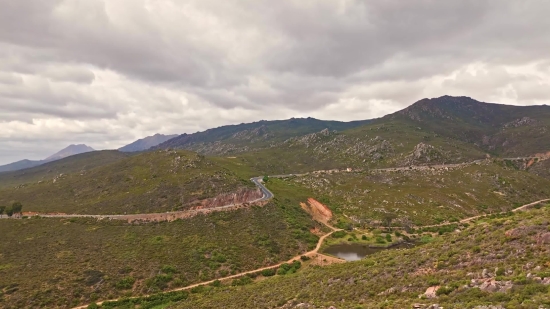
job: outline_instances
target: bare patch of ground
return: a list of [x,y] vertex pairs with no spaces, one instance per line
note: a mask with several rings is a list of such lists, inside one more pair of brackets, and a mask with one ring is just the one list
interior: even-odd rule
[[307,213],[311,215],[313,219],[324,224],[328,225],[328,223],[332,218],[333,215],[331,210],[325,205],[310,197],[306,203],[300,203],[300,205]]

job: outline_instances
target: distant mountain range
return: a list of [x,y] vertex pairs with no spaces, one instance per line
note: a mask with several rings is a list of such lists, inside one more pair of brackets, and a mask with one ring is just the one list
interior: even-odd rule
[[156,135],[146,137],[138,140],[132,143],[118,149],[119,151],[124,152],[135,152],[147,150],[152,147],[156,146],[160,144],[178,136],[179,135],[172,135],[154,134]]
[[372,120],[353,121],[349,122],[331,121],[326,121],[309,117],[307,118],[293,118],[285,120],[267,121],[263,120],[251,123],[243,123],[236,125],[229,125],[191,134],[183,134],[158,145],[153,148],[160,149],[185,149],[195,151],[208,155],[222,155],[246,152],[252,150],[267,148],[295,137],[309,134],[325,130],[332,132],[347,130],[367,124]]
[[19,170],[33,167],[41,165],[50,162],[62,159],[71,156],[83,153],[94,151],[94,149],[86,145],[82,144],[76,145],[71,145],[50,156],[43,160],[27,160],[27,159],[19,161],[5,165],[0,166],[0,172],[6,172]]

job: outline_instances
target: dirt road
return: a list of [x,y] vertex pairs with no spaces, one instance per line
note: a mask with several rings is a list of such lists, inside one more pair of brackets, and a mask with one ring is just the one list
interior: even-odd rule
[[[291,263],[295,261],[300,261],[301,256],[307,256],[311,258],[317,254],[321,247],[325,239],[331,235],[335,232],[340,230],[326,224],[332,231],[320,237],[316,247],[312,250],[303,254],[298,255],[294,257],[287,261],[249,271],[243,272],[233,275],[204,282],[198,283],[184,287],[162,292],[163,293],[175,292],[180,291],[189,290],[196,287],[210,284],[218,280],[221,281],[238,278],[250,274],[260,272],[264,270],[273,269],[280,267],[283,263]],[[113,299],[99,302],[95,303],[100,305],[105,302],[112,301],[117,301],[120,299]],[[151,296],[149,295],[140,295],[142,296],[130,297],[130,299],[141,298]],[[72,308],[74,309],[83,309],[87,308],[89,304],[82,306]]]
[[[438,227],[459,223],[467,223],[472,221],[489,215],[486,214],[484,215],[480,215],[467,218],[461,220],[457,222],[441,223],[441,224],[422,226],[416,227],[419,228],[423,228]],[[526,204],[512,210],[512,212],[516,212],[521,211],[541,203],[550,201],[550,199],[544,199],[538,201]],[[495,213],[498,214],[504,214],[508,212],[501,212],[499,213]]]

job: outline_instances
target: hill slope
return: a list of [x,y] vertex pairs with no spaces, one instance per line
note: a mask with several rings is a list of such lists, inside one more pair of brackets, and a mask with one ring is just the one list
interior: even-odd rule
[[[479,220],[471,226],[437,238],[430,243],[410,249],[399,249],[379,252],[360,261],[322,267],[314,266],[294,274],[280,275],[256,282],[240,280],[249,284],[228,284],[217,287],[209,286],[189,292],[182,292],[162,297],[105,304],[100,308],[139,308],[146,305],[181,309],[194,308],[214,309],[222,306],[227,309],[240,308],[319,309],[334,308],[338,309],[411,308],[432,309],[441,307],[453,309],[472,308],[478,309],[497,308],[547,308],[550,304],[550,264],[548,258],[550,254],[550,204],[542,208]],[[431,287],[435,298],[428,298],[425,294]]]
[[207,155],[226,155],[264,148],[283,141],[290,138],[320,131],[324,129],[340,131],[359,126],[369,122],[370,120],[349,122],[325,121],[312,118],[293,118],[288,120],[270,121],[262,121],[251,123],[224,126],[204,131],[191,134],[184,134],[170,140],[157,146],[156,149],[189,149]]
[[156,135],[146,137],[138,140],[132,143],[122,147],[117,150],[124,152],[134,152],[143,151],[167,141],[178,136],[179,135],[170,135],[154,134]]
[[550,151],[550,140],[548,136],[550,132],[550,106],[515,106],[480,102],[468,97],[458,97],[444,96],[438,98],[421,100],[403,110],[380,119],[380,121],[387,121],[391,119],[407,119],[437,134],[458,139],[462,141],[474,144],[491,153],[502,156],[515,156],[530,155]]
[[110,164],[127,157],[128,155],[118,151],[107,150],[101,151],[88,152],[72,156],[52,162],[42,164],[35,167],[10,172],[0,173],[0,188],[10,187],[28,183],[43,181],[51,181],[55,177],[61,174],[79,173],[100,166]]
[[84,214],[124,214],[162,212],[187,209],[194,206],[201,200],[215,197],[221,194],[241,192],[245,195],[247,189],[256,189],[248,179],[242,179],[226,169],[197,154],[185,151],[157,151],[129,157],[85,171],[61,175],[57,175],[54,179],[38,183],[31,183],[12,188],[0,188],[0,205],[7,205],[12,201],[20,201],[24,206],[24,211],[77,213]]

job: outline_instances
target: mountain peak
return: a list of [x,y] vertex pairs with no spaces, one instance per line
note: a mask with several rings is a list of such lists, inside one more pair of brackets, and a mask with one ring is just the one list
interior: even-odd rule
[[87,152],[95,151],[94,149],[84,144],[72,144],[67,147],[45,159],[45,161],[52,161],[57,160],[74,155]]
[[179,135],[165,135],[157,133],[157,134],[140,139],[134,142],[123,147],[119,148],[119,151],[126,152],[134,152],[143,151],[169,140],[178,136]]

